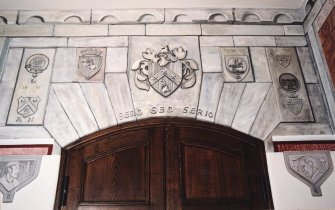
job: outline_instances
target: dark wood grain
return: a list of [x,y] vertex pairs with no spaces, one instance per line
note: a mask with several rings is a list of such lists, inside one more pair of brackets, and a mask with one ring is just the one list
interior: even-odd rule
[[315,141],[311,142],[305,141],[293,141],[289,142],[275,142],[273,143],[275,152],[294,151],[298,151],[317,150],[324,150],[335,151],[335,143],[332,141]]
[[335,8],[333,8],[331,12],[321,27],[318,33],[321,41],[322,47],[327,63],[330,75],[333,83],[333,88],[335,85],[335,50],[334,52],[335,46]]
[[125,210],[148,209],[156,210],[219,209],[239,210],[255,209],[259,210],[273,208],[267,171],[264,146],[262,141],[243,134],[226,127],[191,120],[172,118],[152,119],[122,125],[104,130],[81,139],[65,148],[64,157],[68,158],[62,164],[66,175],[70,176],[68,203],[63,209]]

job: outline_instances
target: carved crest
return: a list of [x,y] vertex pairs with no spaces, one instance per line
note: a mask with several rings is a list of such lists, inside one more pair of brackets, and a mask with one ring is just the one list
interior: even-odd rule
[[285,91],[290,92],[295,92],[299,90],[300,86],[300,84],[298,80],[293,74],[288,73],[284,73],[279,76],[279,81],[280,85]]
[[247,74],[250,68],[248,56],[244,55],[239,55],[241,56],[225,56],[225,64],[228,71],[237,81],[241,81]]
[[291,59],[291,55],[276,55],[276,59],[279,64],[286,68],[290,65]]
[[196,76],[195,71],[198,70],[198,65],[194,60],[190,59],[186,59],[187,55],[187,51],[182,47],[175,48],[171,50],[168,45],[164,45],[157,54],[153,49],[147,48],[142,54],[143,60],[136,61],[133,65],[131,69],[137,73],[134,78],[136,87],[143,90],[149,91],[150,86],[157,92],[162,96],[167,97],[170,95],[180,87],[184,89],[193,87],[196,82]]
[[38,175],[40,167],[41,161],[41,156],[2,156],[0,160],[0,190],[3,194],[3,203],[9,203],[13,201],[15,193],[24,187],[35,179]]
[[97,74],[102,68],[102,57],[101,55],[102,53],[103,52],[98,49],[87,48],[87,49],[80,50],[79,63],[79,65],[78,63],[80,73],[88,80]]
[[49,64],[49,59],[46,55],[40,54],[35,54],[31,56],[27,59],[25,66],[26,70],[30,73],[32,73],[32,77],[35,78],[47,68]]
[[304,183],[310,187],[313,196],[322,196],[321,188],[320,187],[325,180],[329,177],[333,170],[333,165],[331,157],[329,151],[299,151],[295,152],[284,152],[284,155],[286,167],[290,174],[291,174]]
[[17,99],[18,101],[17,113],[24,117],[25,118],[32,115],[33,114],[38,110],[38,105],[40,101],[40,99],[37,95],[37,97],[22,97],[22,96]]
[[302,99],[299,99],[298,96],[290,96],[287,98],[285,98],[285,101],[287,106],[291,113],[295,114],[293,115],[297,115],[301,112],[303,105]]

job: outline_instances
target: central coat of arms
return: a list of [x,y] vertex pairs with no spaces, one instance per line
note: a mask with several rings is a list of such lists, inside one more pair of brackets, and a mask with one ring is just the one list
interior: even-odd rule
[[196,82],[196,76],[195,71],[198,70],[198,65],[194,60],[190,59],[186,59],[187,55],[187,51],[182,47],[175,48],[171,50],[168,45],[164,45],[158,53],[155,50],[148,48],[142,53],[143,60],[136,61],[133,65],[131,69],[136,72],[135,81],[135,85],[140,89],[148,91],[150,90],[150,86],[157,92],[162,96],[167,97],[173,93],[179,87],[185,89],[193,87]]
[[241,81],[247,74],[249,70],[249,61],[248,56],[241,55],[239,56],[227,56],[225,57],[226,63],[226,67],[229,73],[233,75],[237,81]]

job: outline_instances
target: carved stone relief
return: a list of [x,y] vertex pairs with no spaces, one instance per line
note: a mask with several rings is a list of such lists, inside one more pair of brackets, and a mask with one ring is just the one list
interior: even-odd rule
[[[128,65],[128,78],[134,103],[135,110],[141,110],[141,115],[137,115],[137,119],[149,117],[166,116],[195,117],[197,113],[197,108],[202,75],[199,48],[196,44],[198,43],[198,37],[183,37],[130,37],[130,41]],[[206,110],[201,110],[202,113],[206,113]]]
[[162,47],[158,53],[155,52],[155,50],[148,48],[142,53],[144,60],[139,60],[134,63],[131,70],[136,71],[136,75],[134,79],[136,87],[143,90],[149,91],[150,86],[157,92],[162,96],[167,97],[170,95],[180,87],[185,89],[193,87],[196,82],[196,76],[195,71],[198,70],[198,64],[194,60],[190,59],[186,59],[187,55],[187,50],[180,46],[179,48],[170,49],[169,45],[163,44]]
[[251,63],[248,48],[222,48],[221,50],[222,58],[223,70],[224,78],[225,82],[247,82],[254,81]]
[[55,49],[25,49],[19,72],[19,74],[15,89],[7,122],[7,124],[18,124],[35,125],[39,125],[43,124],[43,122],[47,100],[48,91],[52,72],[53,60]]
[[267,48],[266,50],[270,69],[273,82],[275,86],[275,90],[278,104],[281,121],[295,122],[304,121],[314,121],[313,116],[301,71],[297,57],[296,52],[294,48]]
[[329,151],[295,151],[293,152],[283,152],[284,155],[286,167],[290,174],[291,174],[298,179],[303,182],[310,187],[313,196],[322,196],[321,187],[322,183],[323,184],[333,171],[333,165],[331,157]]
[[106,48],[79,48],[77,49],[78,69],[77,73],[78,72],[75,76],[80,82],[82,82],[103,81],[105,69],[106,57]]
[[31,182],[38,176],[41,163],[42,156],[2,156],[0,159],[0,190],[3,195],[3,203],[9,203],[13,202],[14,197],[15,193],[27,185]]

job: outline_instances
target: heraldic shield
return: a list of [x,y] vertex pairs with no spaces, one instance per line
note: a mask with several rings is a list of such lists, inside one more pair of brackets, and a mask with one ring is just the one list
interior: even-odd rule
[[248,56],[240,55],[238,56],[225,56],[225,58],[226,68],[231,75],[234,76],[237,81],[241,81],[247,74],[249,70],[250,66]]
[[321,188],[320,188],[324,181],[329,177],[333,170],[333,165],[331,157],[329,151],[295,151],[293,152],[284,152],[284,156],[286,167],[290,174],[291,174],[298,179],[303,182],[310,187],[313,196],[322,196]]
[[80,51],[81,55],[80,57],[79,55],[79,70],[82,75],[87,79],[90,79],[100,71],[102,67],[102,57],[101,55],[102,51],[100,51],[97,49],[85,49]]
[[38,176],[40,168],[42,156],[6,156],[1,158],[0,163],[0,190],[3,195],[3,203],[9,203],[13,202],[14,197],[15,193],[27,185],[31,182]]
[[22,96],[17,99],[18,100],[18,104],[17,113],[24,117],[25,118],[34,114],[38,109],[38,105],[41,99],[37,96],[38,97],[22,97]]
[[195,70],[198,70],[198,65],[194,60],[190,59],[185,59],[187,55],[187,51],[181,47],[170,50],[168,45],[164,45],[159,53],[157,53],[153,50],[148,48],[146,51],[142,52],[143,60],[136,61],[132,66],[131,70],[136,71],[135,81],[135,85],[140,89],[149,91],[150,85],[156,92],[165,97],[167,97],[177,90],[180,86],[183,90],[184,89],[193,87],[196,82],[196,77]]

